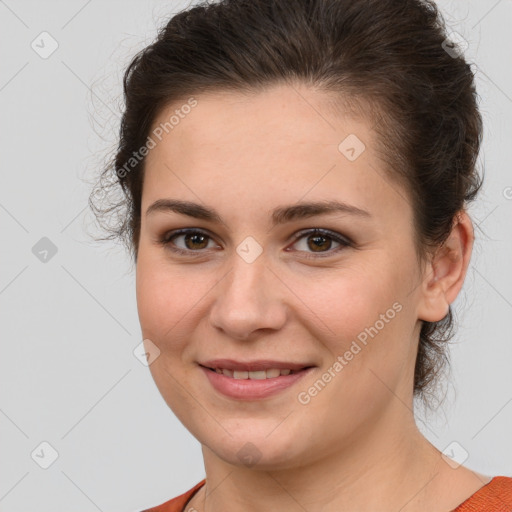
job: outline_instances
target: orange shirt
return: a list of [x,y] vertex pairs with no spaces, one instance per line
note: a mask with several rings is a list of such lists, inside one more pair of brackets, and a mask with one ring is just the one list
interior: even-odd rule
[[[451,512],[512,512],[512,478],[503,476],[495,476],[491,481],[480,489]],[[155,507],[148,509],[142,512],[194,512],[195,509],[188,510],[185,506],[192,497],[194,493],[204,485],[205,479],[183,494]]]

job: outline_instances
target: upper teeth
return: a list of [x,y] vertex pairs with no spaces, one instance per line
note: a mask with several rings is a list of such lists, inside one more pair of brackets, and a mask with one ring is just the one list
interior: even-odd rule
[[215,372],[236,379],[264,379],[273,378],[277,377],[281,375],[286,375],[290,374],[291,370],[289,369],[271,369],[256,371],[232,371],[234,370],[216,368]]

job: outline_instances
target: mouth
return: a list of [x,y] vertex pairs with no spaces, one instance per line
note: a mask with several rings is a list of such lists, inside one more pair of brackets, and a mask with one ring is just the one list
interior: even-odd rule
[[255,371],[234,370],[222,368],[203,367],[211,371],[225,376],[229,378],[244,380],[246,379],[257,380],[269,379],[292,374],[295,374],[312,367],[311,365],[297,370],[293,370],[289,368],[272,368]]
[[255,360],[248,362],[242,362],[230,359],[217,359],[198,364],[207,369],[230,378],[239,379],[248,379],[261,380],[298,373],[314,366],[313,364],[300,363],[272,360]]
[[245,363],[232,360],[223,359],[198,363],[207,376],[210,383],[219,392],[232,398],[243,399],[260,399],[272,395],[289,387],[312,371],[317,366],[310,364],[293,363],[282,361],[259,360]]

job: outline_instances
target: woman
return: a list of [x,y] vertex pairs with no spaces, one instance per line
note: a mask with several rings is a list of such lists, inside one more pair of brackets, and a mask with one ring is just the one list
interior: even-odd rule
[[448,36],[434,2],[415,0],[226,0],[191,8],[172,18],[153,44],[139,53],[128,66],[124,81],[126,108],[122,121],[119,148],[112,167],[124,192],[128,215],[116,234],[124,237],[136,262],[137,304],[150,371],[166,403],[201,444],[207,478],[182,495],[150,510],[157,511],[443,511],[512,511],[512,477],[481,475],[445,456],[420,433],[414,419],[413,398],[427,398],[435,391],[453,318],[450,306],[463,286],[475,235],[466,208],[483,184],[475,168],[483,130],[471,69]]

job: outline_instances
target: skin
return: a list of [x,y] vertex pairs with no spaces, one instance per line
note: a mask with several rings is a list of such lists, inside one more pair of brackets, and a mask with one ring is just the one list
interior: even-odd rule
[[[418,430],[413,415],[413,372],[421,321],[441,321],[461,289],[470,259],[474,239],[472,222],[462,211],[446,244],[422,267],[414,252],[412,211],[407,192],[386,178],[375,150],[375,136],[366,120],[334,111],[326,94],[303,86],[278,85],[253,95],[220,92],[197,95],[198,104],[147,155],[142,202],[142,218],[136,274],[137,305],[143,335],[161,350],[149,367],[160,393],[173,412],[202,445],[207,483],[191,500],[186,509],[213,512],[278,510],[297,511],[450,511],[491,479],[461,466],[454,470]],[[315,364],[314,372],[292,387],[264,400],[243,401],[223,397],[213,389],[197,362],[222,357],[244,360],[267,358]],[[371,212],[371,219],[337,213],[296,220],[271,228],[270,211],[279,206],[334,198]],[[364,330],[374,324],[396,302],[403,307],[306,406],[296,396],[311,387]],[[223,222],[201,220],[173,212],[145,212],[154,201],[165,198],[193,201],[217,210]],[[309,233],[294,242],[293,234],[311,228],[325,228],[350,239],[354,245],[344,247],[328,237],[316,251]],[[158,241],[180,227],[206,230],[206,240],[177,236],[173,245],[189,252],[178,256]],[[349,161],[337,148],[349,134],[355,134],[367,147],[355,161]],[[264,252],[250,264],[235,251],[247,236],[254,237]],[[237,453],[250,441],[260,456],[255,465],[245,465]],[[153,125],[165,122],[186,100],[163,108]]]

